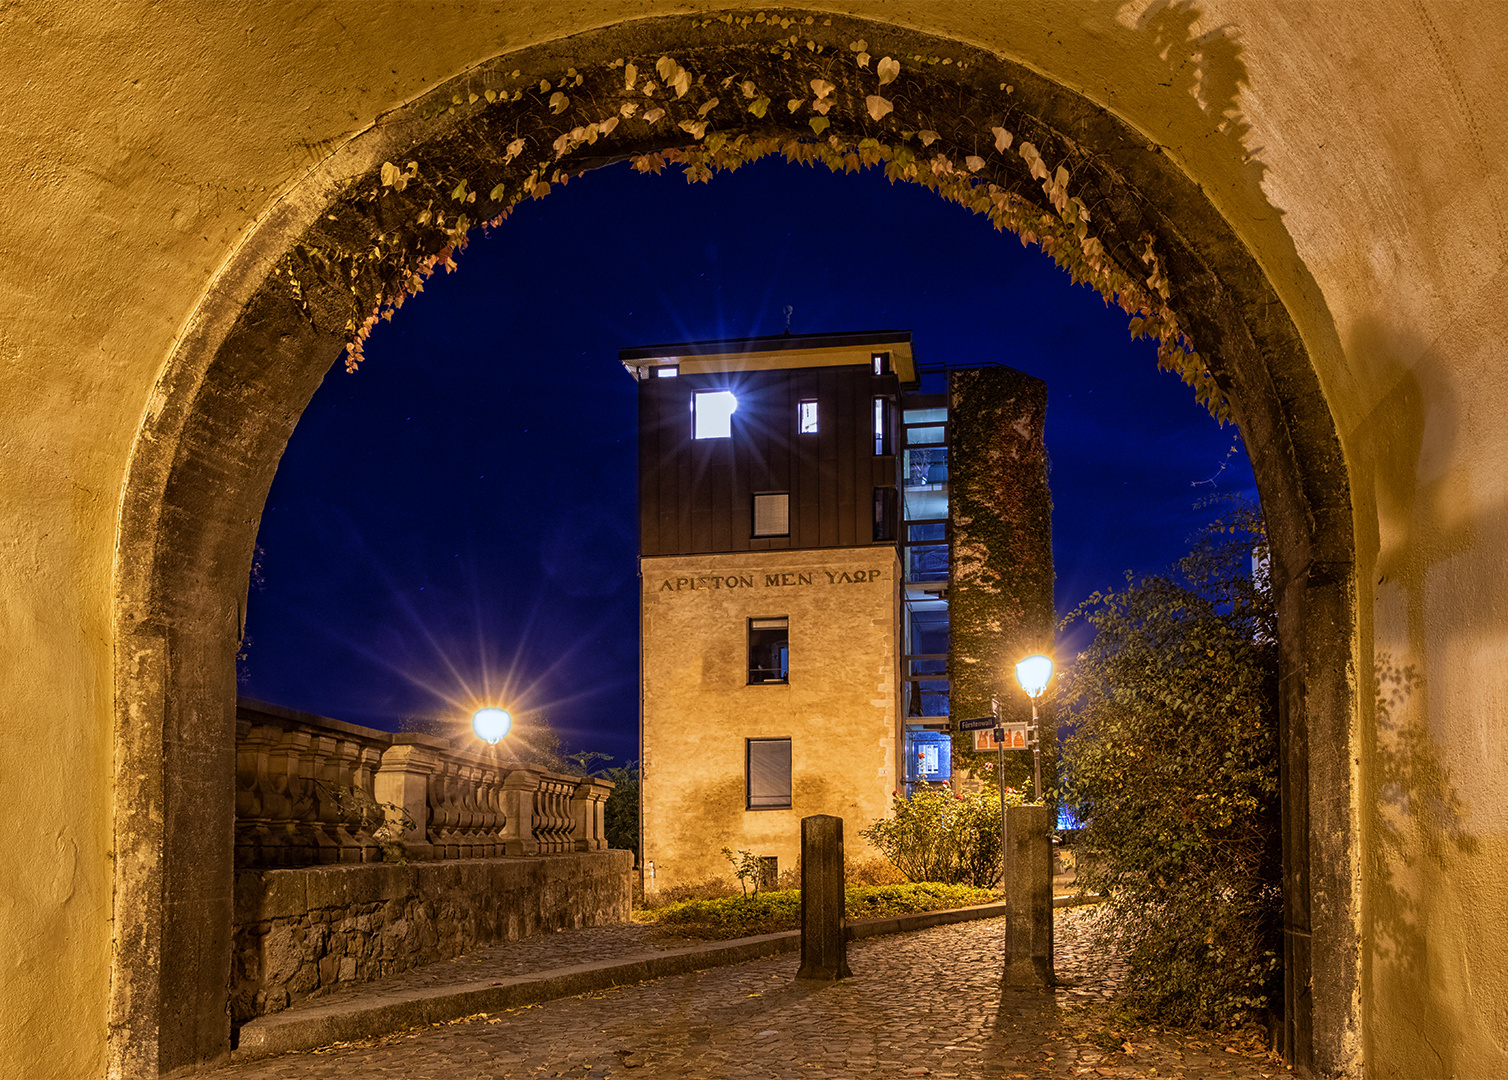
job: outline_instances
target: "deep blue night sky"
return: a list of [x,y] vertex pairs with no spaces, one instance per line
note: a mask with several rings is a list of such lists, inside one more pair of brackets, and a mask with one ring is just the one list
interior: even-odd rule
[[250,594],[243,694],[368,726],[395,729],[406,714],[461,714],[461,706],[483,696],[544,710],[570,750],[601,749],[623,762],[637,757],[637,630],[635,384],[616,361],[623,346],[783,333],[785,304],[793,306],[792,332],[910,329],[921,364],[1003,362],[1047,380],[1057,606],[1065,612],[1091,592],[1170,565],[1207,512],[1194,505],[1214,493],[1256,494],[1246,457],[1174,376],[1156,371],[1154,344],[1129,340],[1124,314],[1070,281],[1046,256],[916,185],[891,185],[873,169],[853,177],[768,160],[701,184],[635,174],[625,164],[595,172],[520,208],[492,237],[474,239],[453,275],[440,274],[373,336],[358,374],[333,368],[292,436],[260,524],[261,582]]

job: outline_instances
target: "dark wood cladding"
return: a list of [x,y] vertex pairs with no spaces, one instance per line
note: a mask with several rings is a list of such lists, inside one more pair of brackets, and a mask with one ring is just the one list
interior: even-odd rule
[[[897,483],[895,455],[874,455],[872,400],[879,395],[895,401],[900,389],[895,375],[874,376],[866,365],[699,374],[643,379],[639,384],[639,451],[642,556],[872,545],[874,487]],[[690,398],[695,391],[732,389],[738,400],[730,438],[693,440]],[[753,537],[752,511],[754,493],[789,492],[789,537]],[[818,400],[818,433],[798,434],[798,402]]]

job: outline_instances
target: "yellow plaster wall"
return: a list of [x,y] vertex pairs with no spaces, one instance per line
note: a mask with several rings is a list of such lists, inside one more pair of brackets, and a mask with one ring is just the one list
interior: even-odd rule
[[[721,847],[777,857],[782,870],[797,867],[801,817],[826,813],[844,818],[845,853],[862,858],[874,854],[857,833],[887,813],[895,776],[899,689],[899,562],[893,546],[642,559],[643,766],[641,830],[646,864],[654,862],[655,874],[646,889],[731,878]],[[792,740],[792,806],[788,809],[746,810],[745,739],[787,737]],[[788,617],[790,663],[788,684],[748,685],[748,618]],[[718,580],[730,576],[744,584],[730,588]]]
[[[819,6],[953,36],[1024,63],[1117,113],[1188,170],[1261,262],[1305,338],[1341,433],[1354,500],[1361,606],[1354,647],[1363,703],[1372,699],[1374,658],[1410,668],[1407,738],[1367,710],[1358,716],[1357,816],[1365,825],[1364,1049],[1376,1075],[1508,1075],[1508,936],[1501,899],[1508,891],[1508,761],[1504,738],[1505,505],[1508,307],[1504,307],[1508,33],[1496,3],[1079,3],[860,1]],[[598,0],[588,3],[69,3],[41,1],[0,7],[4,123],[0,125],[0,249],[7,291],[0,317],[0,766],[17,807],[0,850],[0,1075],[91,1076],[103,1068],[110,926],[112,548],[123,475],[156,378],[212,278],[263,216],[345,141],[423,90],[496,53],[626,19],[714,6]]]

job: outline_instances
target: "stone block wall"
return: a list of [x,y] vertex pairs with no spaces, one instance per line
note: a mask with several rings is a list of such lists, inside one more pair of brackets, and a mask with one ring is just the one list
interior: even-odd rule
[[233,1023],[239,1024],[338,986],[371,980],[488,945],[561,929],[627,922],[630,910],[632,853],[608,850],[544,856],[401,864],[382,863],[239,871],[236,875],[233,955],[230,994]]

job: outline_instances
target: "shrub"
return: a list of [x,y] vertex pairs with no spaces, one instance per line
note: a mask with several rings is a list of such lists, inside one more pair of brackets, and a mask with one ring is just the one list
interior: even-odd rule
[[[682,934],[702,937],[725,938],[769,933],[798,928],[800,920],[800,890],[792,889],[708,899],[692,899],[666,905],[655,912],[655,921]],[[858,919],[967,906],[989,902],[995,898],[991,890],[934,882],[879,886],[848,886],[845,891],[845,918]]]
[[[845,880],[849,885],[860,886],[866,885],[875,886],[901,884],[908,880],[893,864],[884,859],[871,857],[866,859],[847,859],[845,870]],[[798,880],[792,884],[800,885]]]
[[657,889],[652,896],[646,898],[645,907],[655,909],[661,909],[684,901],[721,899],[740,895],[724,878],[707,878],[700,882],[682,883],[668,886]]
[[[947,784],[920,789],[907,798],[896,793],[893,798],[893,816],[878,820],[861,832],[910,882],[964,883],[976,887],[992,886],[1000,875],[1000,804],[998,792],[986,790],[967,795],[955,794]],[[1007,804],[1020,804],[1023,796],[1007,788]]]
[[1104,926],[1129,959],[1131,1004],[1147,1019],[1213,1025],[1250,1018],[1275,1002],[1280,991],[1280,851],[1276,701],[1276,652],[1272,599],[1261,571],[1262,526],[1254,510],[1242,508],[1212,525],[1174,575],[1147,578],[1116,593],[1094,595],[1075,612],[1096,634],[1063,682],[1073,730],[1064,747],[1063,802],[1081,822],[1079,885],[1109,894]]
[[991,889],[962,884],[949,884],[937,882],[922,882],[869,886],[848,886],[845,898],[845,918],[856,919],[890,916],[915,912],[948,909],[989,903],[998,899]]

